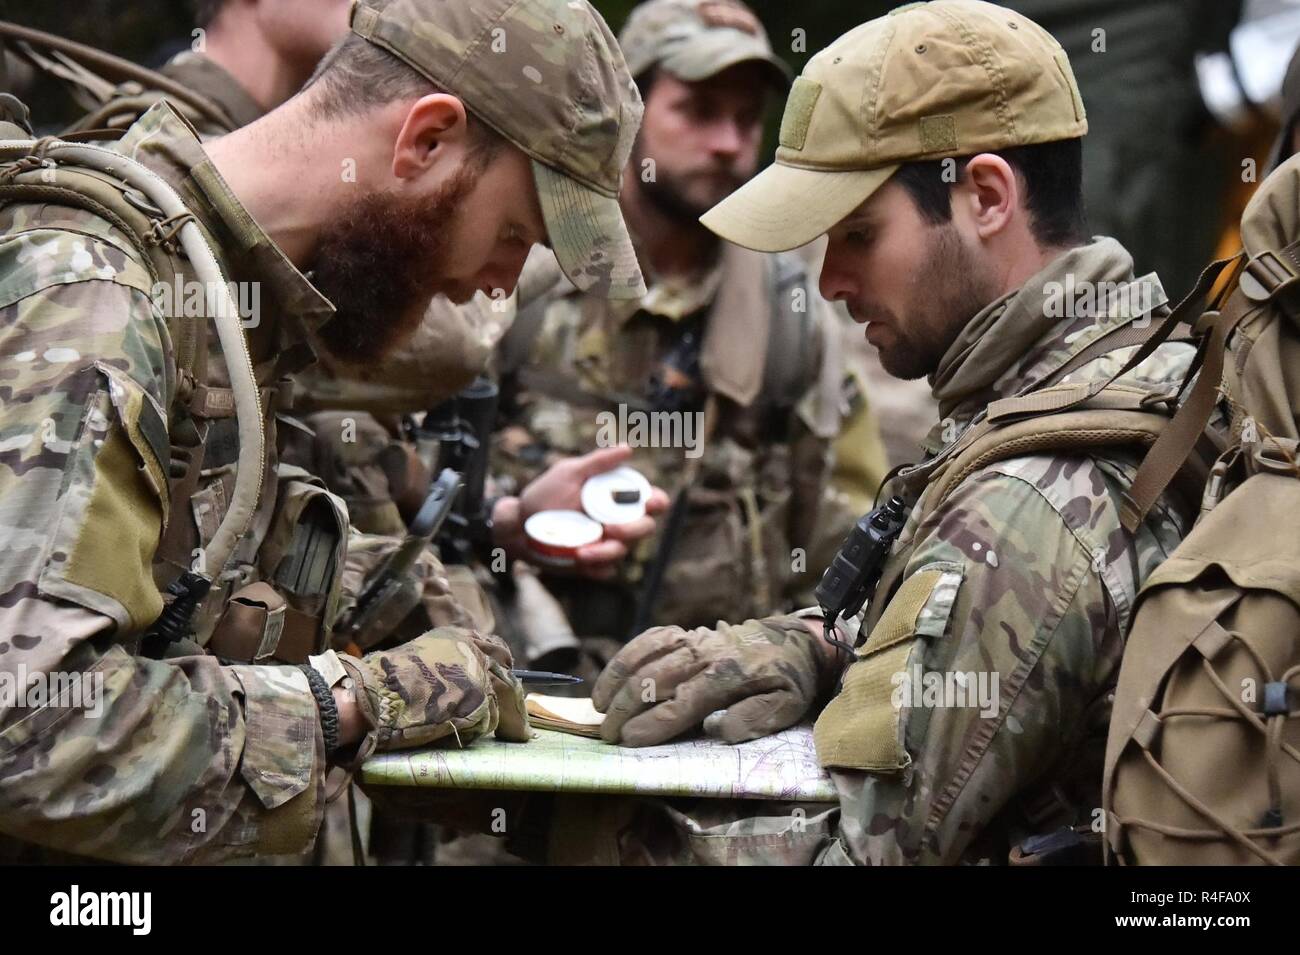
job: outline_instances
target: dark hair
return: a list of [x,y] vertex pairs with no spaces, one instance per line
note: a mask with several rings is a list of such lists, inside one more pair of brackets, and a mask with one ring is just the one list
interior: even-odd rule
[[[431,81],[394,55],[355,34],[349,34],[326,54],[303,90],[315,89],[312,95],[311,115],[320,119],[357,115],[402,99],[416,99],[427,95],[451,92]],[[505,143],[505,138],[466,107],[470,140],[482,161],[490,160]]]
[[639,93],[643,103],[648,101],[650,92],[658,75],[658,65],[651,65],[634,78],[634,83]]
[[226,0],[191,0],[191,5],[196,26],[201,27],[207,27],[215,18],[225,4]]
[[[1017,171],[1025,186],[1025,205],[1030,214],[1032,233],[1040,245],[1047,247],[1066,247],[1084,242],[1087,236],[1082,189],[1082,139],[1075,138],[993,151]],[[927,222],[937,225],[952,221],[951,190],[954,184],[944,177],[946,159],[903,164],[893,177],[908,192],[920,214]],[[969,156],[956,159],[956,181],[964,175]]]

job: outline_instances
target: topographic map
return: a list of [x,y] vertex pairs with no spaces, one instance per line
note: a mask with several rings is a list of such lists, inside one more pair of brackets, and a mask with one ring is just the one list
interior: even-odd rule
[[817,762],[811,728],[805,725],[736,746],[707,738],[634,749],[616,746],[592,739],[546,730],[535,730],[535,739],[525,744],[482,739],[465,749],[430,749],[380,754],[365,762],[360,775],[364,784],[458,789],[539,791],[767,799],[834,803],[837,797],[832,782]]

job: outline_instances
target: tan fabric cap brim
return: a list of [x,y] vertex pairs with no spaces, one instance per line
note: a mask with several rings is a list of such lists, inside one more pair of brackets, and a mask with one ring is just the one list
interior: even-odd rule
[[552,249],[563,272],[578,289],[613,299],[639,299],[647,293],[643,278],[617,199],[602,194],[545,164],[531,160],[540,202]]
[[700,222],[720,237],[743,247],[762,252],[788,251],[805,245],[827,232],[880,188],[897,169],[897,165],[867,170],[830,171],[806,169],[775,163],[701,217]]

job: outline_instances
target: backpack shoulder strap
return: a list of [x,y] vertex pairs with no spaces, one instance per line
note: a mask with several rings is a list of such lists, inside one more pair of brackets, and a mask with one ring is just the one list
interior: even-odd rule
[[[229,120],[219,106],[206,97],[164,75],[98,49],[38,30],[0,20],[0,37],[16,55],[21,57],[37,69],[62,81],[81,95],[84,104],[96,103],[102,106],[121,92],[114,84],[127,82],[138,84],[143,90],[158,91],[143,106],[151,106],[161,95],[176,103],[189,118],[200,118],[224,128],[229,127]],[[85,129],[97,127],[105,117],[97,112],[74,128]]]
[[1300,238],[1279,251],[1267,250],[1242,262],[1234,283],[1226,292],[1226,301],[1221,311],[1208,311],[1196,326],[1206,336],[1201,349],[1202,362],[1196,382],[1163,436],[1147,453],[1129,490],[1123,513],[1123,525],[1131,531],[1137,526],[1186,460],[1209,423],[1219,399],[1229,338],[1234,329],[1248,316],[1260,308],[1272,305],[1278,297],[1300,286]]
[[[21,148],[0,150],[0,206],[18,202],[46,203],[84,210],[107,222],[123,236],[137,252],[154,285],[171,285],[177,275],[185,272],[179,249],[172,237],[183,221],[170,221],[142,195],[136,193],[119,180],[97,171],[60,164],[53,182],[44,180],[42,139]],[[191,385],[203,382],[206,371],[207,341],[205,323],[190,321],[170,322],[178,374]],[[181,390],[187,396],[190,386]]]
[[1057,395],[1073,395],[1075,386],[1055,386],[1017,398],[1008,398],[992,404],[987,417],[969,429],[929,476],[922,497],[921,519],[939,507],[970,475],[991,465],[1014,457],[1055,453],[1087,454],[1115,448],[1147,448],[1154,444],[1171,419],[1154,400],[1165,396],[1123,385],[1115,385],[1092,397],[1085,406],[1062,412],[1042,412],[1037,409],[1058,399]]

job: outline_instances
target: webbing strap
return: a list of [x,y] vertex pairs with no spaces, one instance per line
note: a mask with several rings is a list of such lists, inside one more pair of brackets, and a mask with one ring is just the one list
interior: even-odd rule
[[1144,458],[1121,505],[1121,523],[1130,533],[1134,532],[1192,452],[1208,424],[1218,400],[1218,391],[1222,378],[1227,339],[1231,332],[1256,305],[1238,291],[1231,295],[1223,312],[1212,323],[1203,364],[1196,382],[1184,403]]
[[150,257],[143,248],[144,238],[124,218],[99,201],[76,190],[59,185],[18,182],[6,182],[0,185],[0,206],[13,202],[47,203],[70,206],[84,210],[108,222],[126,236],[134,240],[143,253],[142,263],[149,273],[152,283],[160,281],[157,271]]
[[[78,64],[79,68],[97,71],[108,79],[119,81],[134,81],[149,89],[159,91],[169,99],[190,107],[209,120],[224,125],[229,125],[220,108],[206,97],[164,75],[98,49],[38,30],[0,20],[0,37],[20,41],[42,51],[56,52]],[[22,49],[16,49],[15,54],[22,55]],[[33,62],[39,68],[42,64]]]
[[[1211,290],[1223,271],[1230,266],[1238,266],[1244,262],[1244,252],[1232,257],[1212,263],[1202,273],[1195,287],[1161,322],[1155,330],[1141,337],[1141,345],[1123,366],[1109,378],[1090,384],[1080,383],[1076,386],[1057,386],[1051,390],[1051,396],[1038,399],[1039,404],[1032,411],[1037,414],[1065,411],[1092,399],[1151,356],[1157,348],[1167,340],[1173,331],[1188,315],[1202,313]],[[1121,347],[1121,343],[1131,344],[1120,328],[1101,338],[1094,345],[1107,341],[1106,351]],[[1007,401],[1035,398],[1032,393]]]

